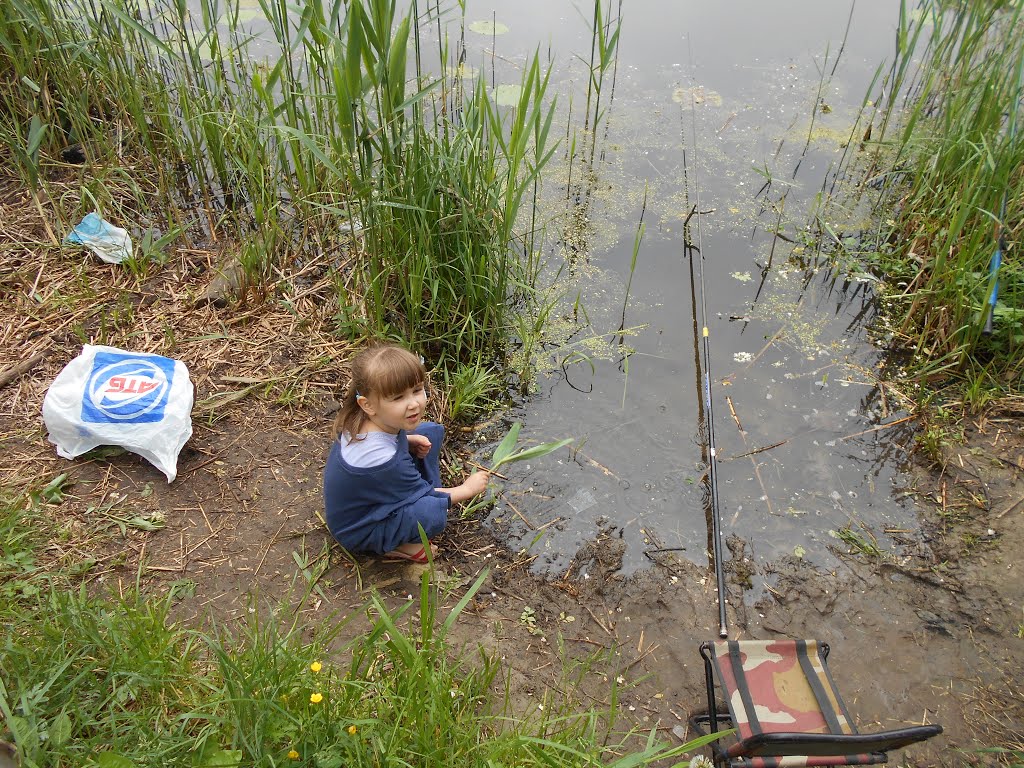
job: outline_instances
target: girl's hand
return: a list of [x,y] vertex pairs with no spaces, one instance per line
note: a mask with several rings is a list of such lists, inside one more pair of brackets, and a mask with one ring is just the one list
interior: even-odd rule
[[427,456],[432,446],[431,442],[425,435],[409,434],[407,437],[410,453],[418,458],[422,459]]
[[462,486],[468,495],[468,498],[472,498],[482,493],[486,490],[490,477],[490,473],[486,471],[479,471],[472,474],[463,482]]
[[460,485],[454,488],[440,488],[436,490],[446,493],[450,496],[453,503],[459,503],[467,501],[477,496],[486,490],[490,477],[490,473],[486,471],[479,471],[472,474]]

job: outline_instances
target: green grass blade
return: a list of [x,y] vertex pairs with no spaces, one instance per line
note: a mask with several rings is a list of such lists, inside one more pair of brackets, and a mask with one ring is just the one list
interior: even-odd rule
[[495,450],[492,456],[492,469],[501,464],[512,452],[516,444],[522,424],[517,420]]

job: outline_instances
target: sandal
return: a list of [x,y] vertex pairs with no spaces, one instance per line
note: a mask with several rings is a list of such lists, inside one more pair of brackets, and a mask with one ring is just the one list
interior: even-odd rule
[[[396,549],[384,554],[383,557],[385,562],[395,562],[402,561],[411,562],[424,565],[429,563],[429,555],[423,546],[413,553],[409,553]],[[435,554],[436,550],[431,546],[432,551],[431,554]]]

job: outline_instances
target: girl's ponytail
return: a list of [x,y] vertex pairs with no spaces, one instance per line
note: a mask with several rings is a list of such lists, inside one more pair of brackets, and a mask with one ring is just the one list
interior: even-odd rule
[[342,401],[342,405],[335,417],[331,433],[332,439],[336,439],[343,434],[347,434],[353,437],[358,434],[362,426],[364,414],[356,400],[357,396],[356,387],[351,382]]

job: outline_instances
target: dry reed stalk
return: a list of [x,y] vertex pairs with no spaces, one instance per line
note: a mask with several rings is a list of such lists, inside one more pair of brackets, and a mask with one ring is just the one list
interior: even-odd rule
[[506,494],[501,493],[502,498],[509,507],[527,526],[531,530],[536,530],[537,526],[528,519],[524,515],[508,498]]
[[916,419],[917,415],[910,415],[890,422],[872,427],[852,434],[837,438],[837,441],[843,441],[874,432],[880,431]]

